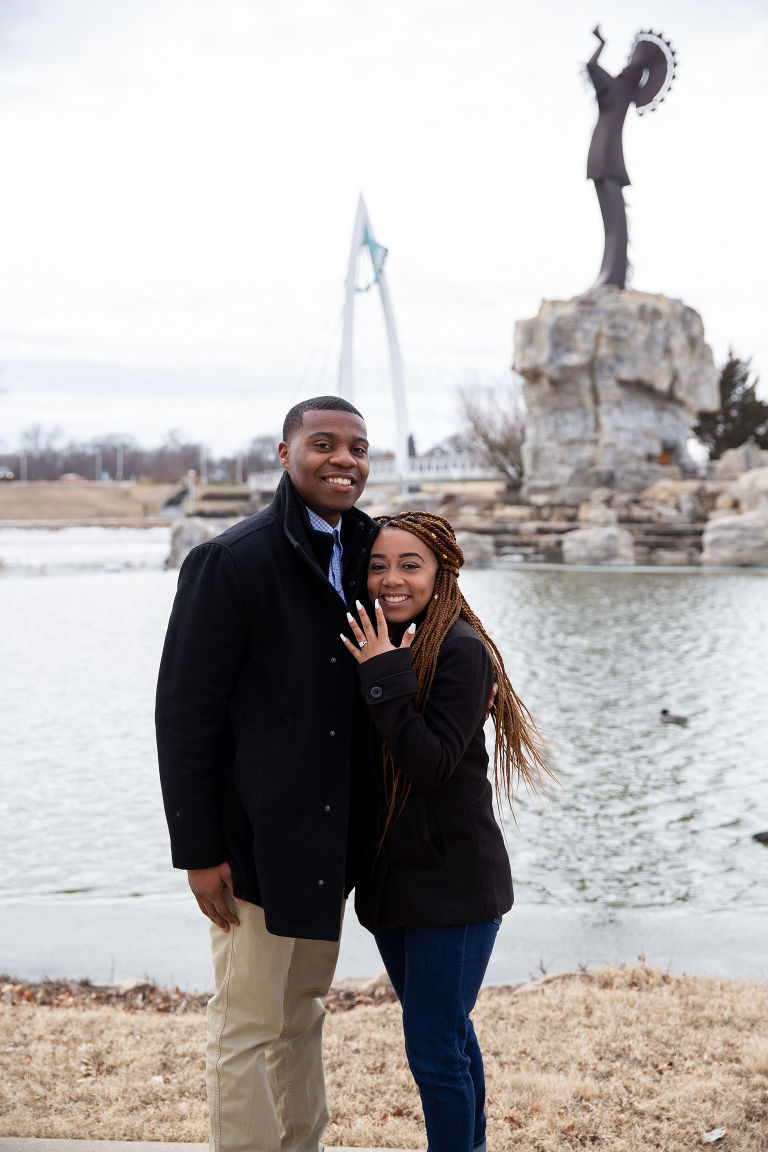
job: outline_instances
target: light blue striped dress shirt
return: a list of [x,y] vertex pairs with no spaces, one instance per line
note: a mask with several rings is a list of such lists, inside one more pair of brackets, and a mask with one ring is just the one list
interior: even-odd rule
[[329,581],[344,600],[342,581],[342,559],[343,551],[340,536],[340,526],[334,528],[307,506],[307,511],[310,523],[314,530],[333,535],[334,539],[328,575]]

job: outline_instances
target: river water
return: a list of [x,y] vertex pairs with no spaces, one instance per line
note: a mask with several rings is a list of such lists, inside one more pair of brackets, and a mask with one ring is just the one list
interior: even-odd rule
[[[768,977],[768,849],[751,838],[768,827],[768,571],[622,571],[527,568],[468,570],[461,575],[465,594],[501,647],[512,680],[548,737],[559,783],[545,804],[521,797],[506,829],[516,888],[516,908],[505,918],[488,975],[491,982],[515,982],[539,973],[645,956],[653,965],[731,976]],[[194,990],[211,987],[206,928],[180,874],[171,870],[153,746],[152,711],[156,671],[177,575],[162,569],[169,530],[79,528],[50,531],[0,529],[0,970],[25,978],[60,977],[104,980],[146,976]],[[371,938],[356,923],[350,906],[344,930],[339,976],[370,976],[382,968]],[[660,724],[661,707],[689,716],[687,728]]]

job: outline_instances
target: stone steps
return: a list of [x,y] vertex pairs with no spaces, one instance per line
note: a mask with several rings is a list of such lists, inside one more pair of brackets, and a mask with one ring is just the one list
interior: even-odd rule
[[[503,564],[524,563],[563,563],[562,543],[564,536],[575,529],[593,526],[586,522],[558,519],[554,520],[531,520],[500,524],[456,523],[457,531],[482,537],[486,542],[485,551],[491,543],[495,560]],[[634,542],[635,563],[640,565],[677,566],[694,566],[700,563],[704,525],[691,523],[659,523],[651,517],[640,519],[619,516],[618,526],[630,532]],[[478,557],[474,562],[484,563],[483,558]]]
[[700,564],[703,547],[704,524],[662,524],[654,523],[626,524],[620,525],[631,532],[634,541],[635,563],[643,565],[676,566],[695,566]]
[[651,520],[642,521],[625,519],[619,517],[618,522],[619,526],[628,530],[634,535],[654,535],[662,539],[700,538],[703,533],[705,525],[701,523],[661,523]]

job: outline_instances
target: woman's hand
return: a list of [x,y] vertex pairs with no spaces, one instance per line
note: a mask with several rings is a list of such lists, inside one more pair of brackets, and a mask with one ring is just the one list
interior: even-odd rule
[[[373,657],[388,651],[394,651],[395,647],[390,641],[384,614],[377,599],[374,606],[376,619],[375,626],[370,620],[360,601],[355,601],[360,619],[360,625],[349,612],[347,616],[354,640],[350,640],[346,635],[340,633],[341,639],[354,659],[360,664]],[[406,630],[401,641],[400,648],[410,648],[417,625],[411,624]]]

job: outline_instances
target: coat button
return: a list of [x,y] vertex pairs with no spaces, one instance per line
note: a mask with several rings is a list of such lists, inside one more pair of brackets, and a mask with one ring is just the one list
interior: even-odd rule
[[330,730],[329,735],[332,737],[334,737],[336,733],[335,734],[335,730]]
[[382,688],[378,686],[375,686],[370,689],[370,693],[371,697],[375,699],[379,699],[382,695]]
[[319,881],[318,879],[318,886],[324,886],[324,880],[320,879]]
[[326,812],[330,812],[331,808],[331,806],[327,804],[324,807],[324,811]]
[[331,663],[334,664],[337,662],[337,658],[335,657],[331,657],[330,660]]

